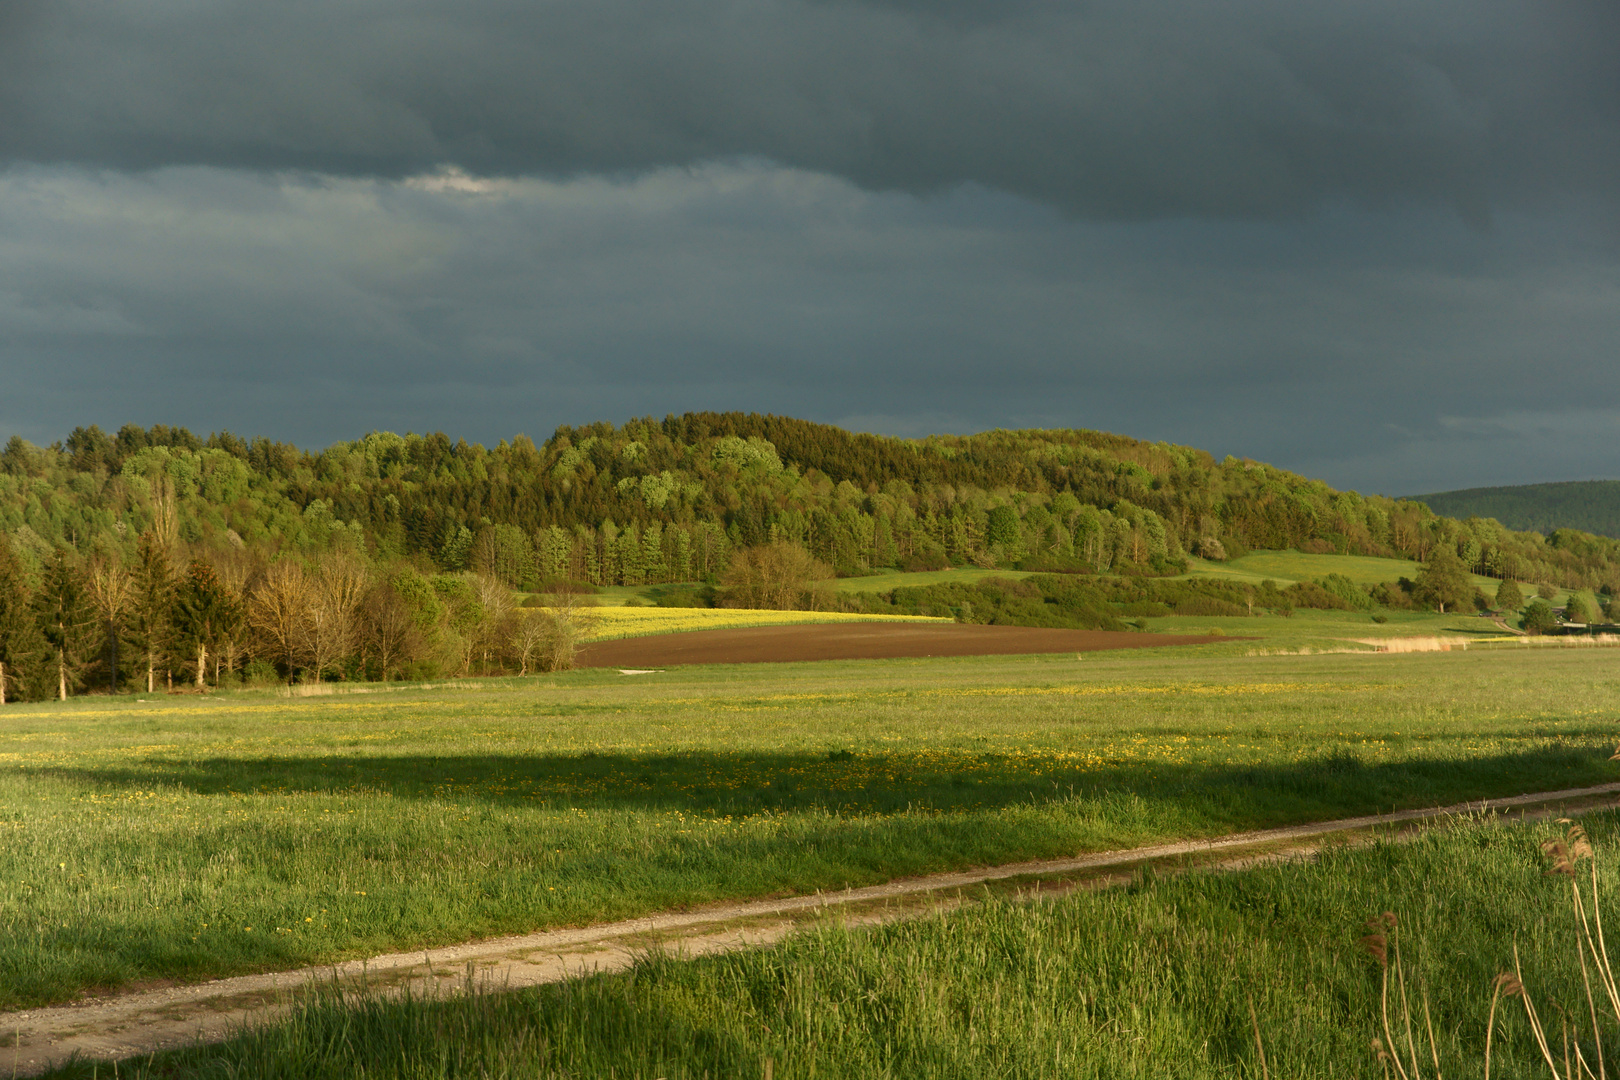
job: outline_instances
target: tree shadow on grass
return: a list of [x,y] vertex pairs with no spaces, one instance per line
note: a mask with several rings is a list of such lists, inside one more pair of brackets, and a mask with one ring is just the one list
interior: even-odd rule
[[1405,760],[1369,762],[1338,749],[1304,760],[1256,764],[1161,762],[1076,763],[1061,756],[922,752],[782,754],[693,752],[645,756],[610,753],[515,755],[212,758],[192,760],[156,758],[107,768],[46,767],[27,771],[93,788],[176,788],[199,795],[323,795],[337,797],[376,795],[457,805],[747,815],[818,810],[847,814],[889,814],[910,810],[945,813],[1125,796],[1153,804],[1201,804],[1214,816],[1238,826],[1445,804],[1488,797],[1593,785],[1620,778],[1606,750],[1566,742],[1493,755],[1415,756]]

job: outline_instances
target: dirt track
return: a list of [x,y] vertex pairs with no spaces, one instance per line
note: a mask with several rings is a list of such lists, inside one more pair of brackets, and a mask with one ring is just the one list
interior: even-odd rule
[[702,664],[1038,654],[1076,652],[1196,644],[1234,639],[1195,635],[1177,635],[945,623],[917,625],[873,622],[867,623],[813,624],[696,631],[598,642],[581,650],[577,663],[592,667],[649,668]]
[[1464,813],[1519,809],[1540,814],[1614,805],[1620,782],[1596,786],[1303,825],[1141,848],[903,879],[868,888],[764,900],[374,958],[333,966],[219,980],[202,984],[142,991],[64,1006],[0,1014],[0,1047],[0,1076],[8,1065],[15,1077],[32,1076],[74,1058],[114,1060],[202,1042],[219,1042],[247,1025],[275,1020],[315,985],[365,986],[373,991],[454,992],[469,985],[512,989],[630,967],[638,953],[655,944],[692,956],[768,944],[809,923],[828,918],[859,925],[913,917],[971,903],[989,886],[1016,887],[1029,894],[1122,883],[1140,866],[1239,868],[1270,859],[1299,858],[1322,836],[1351,836],[1381,827],[1419,824]]

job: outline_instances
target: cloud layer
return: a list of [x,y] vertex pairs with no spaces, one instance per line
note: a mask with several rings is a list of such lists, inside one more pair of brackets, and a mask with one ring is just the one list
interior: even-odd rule
[[481,180],[451,171],[393,180],[260,174],[197,166],[136,174],[31,166],[0,174],[0,428],[48,441],[76,423],[176,422],[320,444],[374,427],[436,429],[487,442],[522,431],[541,439],[556,425],[711,407],[775,411],[901,434],[1008,426],[1090,426],[1273,460],[1348,486],[1394,493],[1602,472],[1620,409],[1620,371],[1611,360],[1620,320],[1620,269],[1588,212],[1502,218],[1489,234],[1444,216],[1339,210],[1301,222],[1088,223],[1007,195],[967,188],[932,200],[870,192],[825,174],[745,163],[656,170],[631,178]]
[[1047,203],[1074,214],[1127,220],[1195,215],[1269,218],[1307,213],[1334,201],[1375,207],[1414,201],[1447,205],[1478,223],[1495,207],[1570,195],[1611,199],[1620,155],[1619,9],[1597,0],[1236,0],[1216,5],[1185,0],[892,0],[278,0],[13,0],[0,26],[0,159],[138,169],[187,164],[402,178],[451,162],[476,174],[573,176],[753,157],[838,176],[872,189],[932,192],[970,183]]
[[1000,0],[10,0],[0,5],[0,430],[50,441],[78,423],[174,422],[320,444],[375,428],[436,429],[482,441],[577,422],[705,408],[765,409],[898,434],[1008,426],[1090,426],[1270,460],[1347,486],[1392,492],[1616,474],[1610,451],[1620,420],[1620,186],[1620,7],[1597,0]]

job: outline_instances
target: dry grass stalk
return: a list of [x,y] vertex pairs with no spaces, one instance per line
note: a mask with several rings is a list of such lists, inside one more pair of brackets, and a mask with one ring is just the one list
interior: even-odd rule
[[1262,1080],[1269,1080],[1269,1073],[1258,1019],[1252,997],[1250,997],[1248,1002],[1256,1045],[1257,1052],[1262,1074]]
[[[1599,904],[1598,879],[1593,846],[1581,825],[1561,818],[1565,832],[1542,843],[1542,850],[1550,862],[1546,874],[1569,878],[1576,948],[1587,1006],[1583,1024],[1560,1011],[1558,1052],[1553,1047],[1544,1022],[1524,982],[1518,947],[1514,945],[1512,973],[1499,973],[1493,981],[1484,1052],[1483,1076],[1490,1079],[1498,1008],[1504,999],[1519,998],[1537,1049],[1554,1080],[1607,1080],[1606,1057],[1602,1040],[1599,998],[1603,999],[1611,1019],[1620,1023],[1620,989],[1608,957]],[[1396,916],[1388,911],[1367,923],[1370,931],[1359,942],[1380,966],[1382,1036],[1371,1045],[1381,1065],[1403,1080],[1421,1080],[1411,1012],[1398,945]],[[1402,1060],[1390,1015],[1389,998],[1390,970],[1393,965],[1405,1037],[1406,1060]],[[1426,993],[1423,998],[1424,1020],[1436,1080],[1441,1079],[1441,1065]],[[1582,893],[1582,875],[1588,876],[1589,895]],[[1583,1038],[1589,1038],[1591,1059],[1583,1047]]]

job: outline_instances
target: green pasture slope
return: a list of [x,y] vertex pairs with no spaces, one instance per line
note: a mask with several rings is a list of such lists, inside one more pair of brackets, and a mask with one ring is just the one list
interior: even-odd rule
[[[1268,578],[1283,586],[1300,581],[1316,581],[1330,574],[1339,574],[1362,586],[1396,581],[1400,578],[1416,579],[1423,565],[1412,560],[1366,556],[1303,553],[1295,551],[1255,551],[1223,563],[1189,557],[1190,571],[1185,577],[1210,577],[1257,584]],[[1477,575],[1470,575],[1477,586],[1492,596],[1499,584],[1497,580]]]
[[939,584],[974,584],[988,577],[1004,577],[1017,579],[1029,576],[1033,572],[973,567],[959,567],[943,570],[919,571],[881,570],[873,574],[837,579],[832,583],[837,591],[848,593],[885,593],[899,587],[915,587]]
[[1340,574],[1363,586],[1395,581],[1404,576],[1415,580],[1423,565],[1412,560],[1366,556],[1303,553],[1295,551],[1268,551],[1260,550],[1222,563],[1189,557],[1191,570],[1188,577],[1214,577],[1254,583],[1270,578],[1280,585],[1316,580],[1331,574]]
[[[1220,563],[1189,556],[1189,572],[1181,578],[1206,577],[1257,584],[1269,579],[1284,587],[1299,581],[1316,581],[1330,574],[1340,574],[1363,586],[1396,581],[1403,576],[1415,580],[1423,565],[1409,559],[1260,550]],[[839,592],[887,592],[898,587],[952,583],[975,583],[987,577],[1027,578],[1033,571],[963,567],[946,570],[909,572],[888,570],[869,575],[836,579],[835,586]],[[1475,584],[1492,595],[1500,582],[1473,574]]]
[[294,699],[259,693],[7,705],[0,717],[0,1008],[42,1003],[153,978],[192,980],[618,917],[713,900],[870,883],[901,875],[1611,780],[1617,671],[1609,649],[1513,648],[1430,654],[1249,656],[1253,642],[1188,649],[1044,656],[687,668],[629,679],[611,671]]
[[[1409,559],[1261,550],[1222,563],[1189,557],[1189,572],[1178,578],[1204,577],[1257,584],[1270,579],[1282,588],[1299,581],[1316,581],[1335,573],[1363,586],[1416,578],[1423,565]],[[887,569],[863,575],[835,579],[830,583],[838,593],[886,593],[901,587],[918,587],[939,584],[973,584],[990,577],[1021,579],[1037,571],[957,567],[949,569],[911,572]],[[598,588],[594,600],[602,606],[620,606],[630,599],[651,603],[665,586],[611,586]],[[1493,597],[1500,582],[1494,579],[1471,574],[1475,585]],[[1561,603],[1567,591],[1559,590],[1555,603]]]
[[[948,914],[871,930],[813,929],[768,948],[686,961],[655,952],[630,972],[510,993],[435,1000],[320,1000],[224,1045],[126,1061],[118,1075],[133,1078],[363,1076],[421,1080],[451,1076],[714,1078],[886,1077],[901,1080],[1093,1078],[1374,1077],[1383,1073],[1370,1048],[1380,1013],[1378,968],[1357,943],[1371,915],[1396,912],[1423,1076],[1433,1076],[1424,1005],[1445,1076],[1480,1076],[1493,978],[1521,957],[1524,979],[1555,1041],[1559,1016],[1586,1016],[1566,878],[1545,875],[1539,845],[1558,825],[1465,821],[1407,843],[1327,850],[1316,860],[1233,873],[1144,878],[1126,889],[1076,892],[1056,900],[995,899]],[[1519,1002],[1507,998],[1495,1018],[1492,1076],[1546,1076]],[[1618,818],[1603,812],[1585,818],[1600,853],[1602,893],[1614,896]],[[110,1072],[86,1063],[54,1074],[55,1080],[86,1080]],[[1392,1023],[1406,1053],[1398,993],[1394,994]],[[1614,1028],[1605,1020],[1604,1047],[1614,1064]],[[1590,1037],[1577,1040],[1589,1064],[1597,1062]]]

